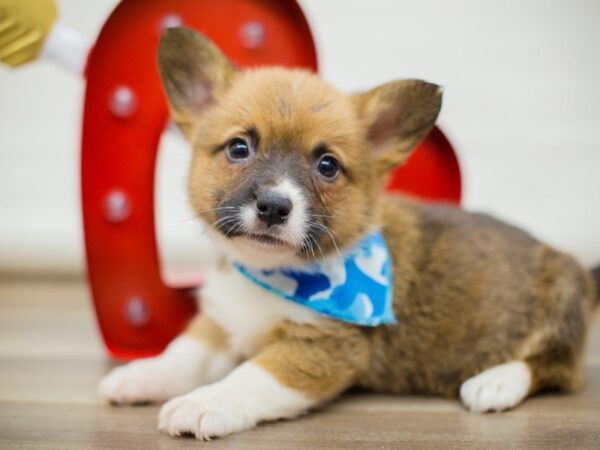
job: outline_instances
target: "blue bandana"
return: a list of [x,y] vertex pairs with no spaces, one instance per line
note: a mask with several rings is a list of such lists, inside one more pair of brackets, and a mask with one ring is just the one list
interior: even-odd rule
[[271,270],[252,269],[237,262],[232,264],[240,273],[254,283],[278,296],[311,309],[329,318],[365,326],[372,326],[397,323],[393,311],[393,290],[391,266],[391,257],[383,235],[378,231],[367,236],[358,242],[343,255],[334,257],[323,263],[315,263],[302,267],[279,268]]

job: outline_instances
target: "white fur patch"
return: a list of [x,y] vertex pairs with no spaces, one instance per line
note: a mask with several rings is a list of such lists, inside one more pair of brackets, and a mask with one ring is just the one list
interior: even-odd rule
[[235,367],[236,360],[230,355],[213,351],[201,342],[185,336],[180,336],[173,341],[159,357],[141,359],[116,368],[103,378],[99,385],[99,394],[102,399],[108,402],[120,404],[127,404],[147,402],[161,402],[188,391],[202,384],[210,383],[221,378]]
[[251,362],[245,362],[221,381],[208,386],[201,387],[188,394],[175,398],[164,405],[159,416],[159,429],[172,435],[192,434],[199,439],[209,439],[252,428],[261,421],[295,417],[305,412],[317,402],[300,393],[282,385],[266,370]]
[[228,333],[230,349],[235,355],[248,358],[254,355],[264,343],[268,334],[276,324],[284,320],[300,323],[316,323],[320,318],[315,312],[292,302],[284,300],[249,281],[235,269],[228,267],[224,269],[214,269],[207,271],[204,284],[201,290],[202,307],[203,313],[215,321]]
[[531,382],[531,373],[529,367],[522,361],[514,361],[490,368],[464,382],[460,389],[460,397],[467,408],[474,412],[501,411],[516,407],[527,395]]
[[302,191],[292,180],[285,178],[271,190],[274,191],[285,197],[289,198],[293,206],[285,225],[282,229],[282,237],[291,241],[297,246],[301,244],[304,237],[304,232],[307,220],[306,216],[307,204],[305,197]]
[[251,204],[240,207],[239,216],[240,220],[242,223],[242,230],[247,231],[251,230],[255,227],[258,220],[257,218],[256,205],[255,203],[251,203]]

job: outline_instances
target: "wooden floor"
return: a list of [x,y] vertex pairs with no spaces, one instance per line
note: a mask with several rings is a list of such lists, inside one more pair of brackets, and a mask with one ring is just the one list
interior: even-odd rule
[[349,394],[322,410],[297,420],[263,425],[254,430],[204,443],[190,438],[170,438],[156,431],[158,406],[112,408],[99,403],[95,393],[98,380],[111,366],[101,346],[84,283],[73,281],[50,281],[14,280],[0,278],[0,448],[45,449],[169,449],[173,448],[288,449],[354,448],[361,449],[479,448],[600,449],[600,317],[596,318],[587,360],[588,387],[578,395],[542,395],[529,400],[515,411],[501,414],[476,415],[466,412],[457,401],[420,397],[398,397],[363,394]]

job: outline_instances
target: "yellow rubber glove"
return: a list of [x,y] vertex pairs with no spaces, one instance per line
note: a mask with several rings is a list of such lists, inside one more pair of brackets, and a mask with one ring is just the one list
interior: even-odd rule
[[45,41],[57,17],[57,9],[55,0],[0,0],[0,61],[12,67],[16,67],[36,59],[43,47]]

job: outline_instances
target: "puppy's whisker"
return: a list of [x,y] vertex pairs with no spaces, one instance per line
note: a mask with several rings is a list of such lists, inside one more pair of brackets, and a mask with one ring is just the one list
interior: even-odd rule
[[324,264],[326,263],[326,259],[324,255],[323,251],[319,243],[317,242],[316,241],[317,249],[318,249],[320,253]]
[[218,207],[209,209],[201,210],[203,211],[198,211],[197,210],[196,215],[206,214],[205,213],[217,211],[226,210],[236,210],[240,209],[238,207],[230,206],[224,206],[222,207]]
[[[202,237],[203,236],[207,233],[214,230],[212,226],[206,226],[202,231],[198,236],[198,237]],[[215,230],[219,230],[219,228],[218,227],[214,227]]]
[[231,220],[226,221],[220,224],[217,228],[217,229],[226,233],[227,234],[228,234],[232,231],[231,229],[227,230],[224,228],[229,227],[235,224],[237,220],[237,218],[231,218]]
[[330,237],[334,245],[339,256],[342,257],[341,251],[340,250],[337,244],[333,234],[335,233],[338,237],[339,240],[339,235],[332,230],[328,227],[322,224],[317,222],[313,222],[314,226],[315,225],[327,233]]
[[[316,262],[317,258],[315,253],[314,251],[314,247],[313,242],[315,242],[314,238],[309,234],[308,235],[304,235],[306,236],[302,244],[302,247],[307,250],[310,250],[313,256],[314,261]],[[307,229],[303,230],[306,231],[306,230]]]
[[304,224],[304,232],[306,236],[309,240],[310,250],[312,251],[315,261],[318,259],[314,250],[315,246],[321,253],[324,259],[322,248],[320,246],[317,239],[309,233],[314,230],[313,226],[314,222],[310,221]]
[[326,225],[315,221],[312,222],[312,223],[317,226],[322,228],[323,229],[327,230],[332,233],[339,239],[341,240],[338,234],[332,229]]
[[213,228],[218,231],[222,231],[224,226],[225,227],[233,223],[239,219],[237,215],[234,215],[230,216],[226,216],[220,219],[215,222],[210,226],[207,227],[201,235],[207,232]]
[[[320,253],[324,264],[326,261],[323,250],[318,242],[314,237],[309,234],[308,235],[312,240],[316,246]],[[307,224],[309,228],[309,231],[312,224],[310,222]]]
[[184,217],[174,218],[171,220],[175,223],[183,223],[188,222],[194,220],[198,220],[198,216],[196,215],[195,215],[188,217]]
[[234,215],[232,216],[226,216],[219,219],[212,224],[213,227],[218,228],[223,224],[227,223],[230,221],[235,220],[238,218]]
[[232,234],[236,234],[241,231],[242,231],[243,227],[244,227],[244,223],[241,221],[239,221],[235,226],[231,232]]

